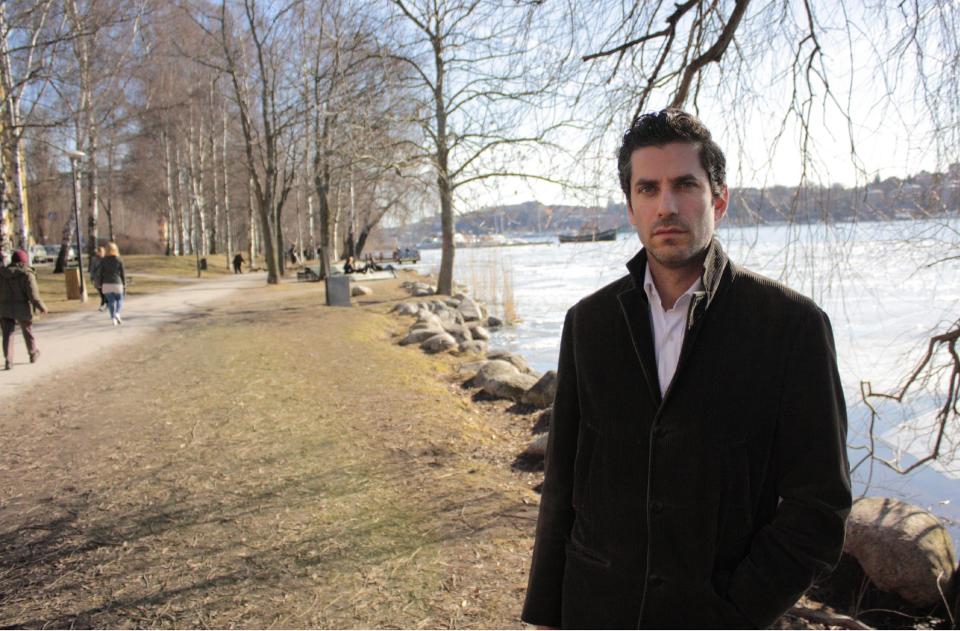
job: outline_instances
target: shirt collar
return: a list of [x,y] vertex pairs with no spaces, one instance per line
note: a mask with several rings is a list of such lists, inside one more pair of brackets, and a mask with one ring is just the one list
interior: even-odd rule
[[[649,265],[645,265],[644,279],[643,286],[649,302],[657,305],[663,310],[663,306],[659,294],[653,281]],[[699,275],[695,280],[677,300],[673,307],[683,304],[691,299],[694,293],[702,291],[704,286],[702,279]]]
[[[706,306],[710,305],[721,285],[721,281],[730,266],[728,259],[716,238],[713,238],[706,253],[704,264],[704,270],[702,275],[703,287],[702,291],[706,294]],[[626,265],[637,289],[642,288],[647,264],[646,249],[641,249]]]

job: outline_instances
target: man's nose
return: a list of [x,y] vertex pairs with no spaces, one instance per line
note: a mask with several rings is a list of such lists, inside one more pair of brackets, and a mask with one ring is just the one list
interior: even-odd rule
[[665,188],[661,193],[659,199],[658,216],[662,217],[670,215],[674,215],[678,213],[677,201],[675,196],[669,188]]

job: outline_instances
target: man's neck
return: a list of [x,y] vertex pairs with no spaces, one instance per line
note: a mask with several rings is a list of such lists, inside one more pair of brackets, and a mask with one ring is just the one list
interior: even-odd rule
[[665,310],[672,309],[679,297],[691,287],[702,274],[703,270],[702,260],[696,264],[677,268],[665,267],[648,255],[647,260],[653,282]]

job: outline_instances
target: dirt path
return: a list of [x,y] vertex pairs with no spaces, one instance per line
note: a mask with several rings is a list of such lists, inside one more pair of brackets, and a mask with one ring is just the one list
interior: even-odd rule
[[[474,402],[449,377],[455,358],[435,358],[392,343],[403,324],[385,314],[391,304],[369,304],[353,309],[325,308],[316,284],[291,284],[272,288],[254,287],[160,318],[131,341],[136,312],[132,301],[122,345],[95,348],[81,365],[55,373],[57,379],[32,378],[25,393],[4,395],[0,431],[5,443],[0,453],[0,627],[517,627],[538,500],[531,489],[539,475],[511,468],[514,456],[528,440],[532,416],[506,410],[506,405]],[[40,331],[46,362],[56,330]],[[401,297],[397,289],[378,284],[376,297]],[[15,366],[14,374],[43,366]]]
[[[68,313],[51,318],[39,318],[34,321],[34,329],[41,351],[40,361],[31,365],[19,329],[15,333],[13,370],[0,372],[0,404],[4,404],[8,398],[42,380],[59,377],[62,372],[95,362],[97,358],[121,345],[133,342],[145,335],[156,332],[164,323],[191,317],[209,303],[228,297],[233,291],[263,286],[266,274],[248,274],[228,276],[191,283],[178,278],[139,274],[144,277],[167,278],[185,284],[174,290],[142,296],[130,296],[125,302],[122,313],[124,324],[120,327],[113,327],[107,313],[87,310]],[[95,294],[91,300],[98,300]]]

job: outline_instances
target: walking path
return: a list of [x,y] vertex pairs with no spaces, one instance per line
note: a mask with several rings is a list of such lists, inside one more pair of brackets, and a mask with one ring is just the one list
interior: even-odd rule
[[[148,333],[155,331],[161,324],[180,318],[213,301],[223,298],[240,289],[262,286],[265,282],[265,273],[249,273],[198,281],[176,278],[184,285],[175,289],[145,296],[132,296],[125,300],[122,314],[123,326],[113,327],[107,313],[88,310],[74,312],[53,318],[34,319],[34,330],[41,352],[38,363],[30,364],[19,328],[15,331],[13,368],[8,371],[0,371],[0,403],[38,380],[47,378],[60,371],[81,365],[94,359],[96,355],[133,341]],[[137,277],[154,276],[137,273]]]

